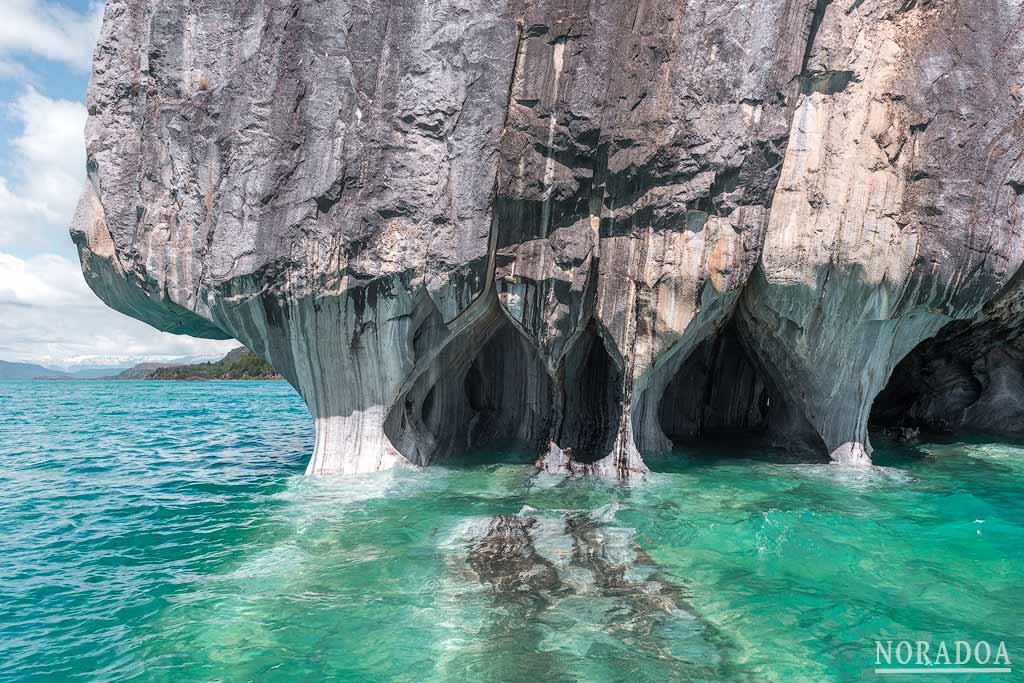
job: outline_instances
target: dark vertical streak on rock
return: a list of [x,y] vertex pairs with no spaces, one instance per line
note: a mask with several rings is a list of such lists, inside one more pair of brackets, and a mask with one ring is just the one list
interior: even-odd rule
[[801,64],[800,73],[801,78],[807,78],[811,75],[809,67],[811,61],[816,39],[825,17],[826,11],[833,0],[816,0],[816,3],[811,21]]

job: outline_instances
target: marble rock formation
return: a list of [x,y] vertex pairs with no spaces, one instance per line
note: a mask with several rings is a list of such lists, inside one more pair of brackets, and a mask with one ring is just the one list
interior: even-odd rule
[[676,439],[716,429],[759,429],[777,442],[852,465],[870,462],[868,425],[876,395],[892,396],[874,410],[878,419],[987,428],[1009,414],[1024,416],[1024,352],[1005,346],[1020,327],[1024,247],[1024,4],[1021,0],[621,0],[428,0],[108,0],[89,93],[88,179],[72,231],[89,285],[112,307],[163,330],[213,338],[236,338],[273,364],[299,391],[316,420],[317,438],[309,473],[364,473],[403,463],[426,465],[493,442],[534,450],[543,469],[629,478],[647,470],[642,455],[668,450]]

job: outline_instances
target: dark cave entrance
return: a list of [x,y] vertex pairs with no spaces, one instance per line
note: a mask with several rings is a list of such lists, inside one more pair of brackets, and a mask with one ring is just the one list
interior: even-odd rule
[[410,460],[419,464],[478,464],[490,462],[534,462],[550,430],[551,381],[538,355],[508,321],[495,315],[484,328],[470,331],[450,343],[389,417],[387,429],[392,441]]
[[482,349],[469,367],[461,381],[467,416],[467,448],[454,452],[455,460],[525,460],[534,461],[548,433],[552,416],[549,409],[551,388],[549,376],[541,360],[526,340],[506,321]]
[[608,352],[595,326],[592,322],[576,343],[564,363],[564,412],[557,442],[562,449],[572,449],[572,459],[577,462],[589,464],[601,459],[612,451],[622,419],[623,373]]
[[746,449],[766,446],[773,398],[777,401],[767,382],[741,344],[734,328],[729,325],[718,335],[701,343],[686,359],[663,394],[659,408],[659,420],[663,431],[677,448],[702,450],[723,447]]
[[1006,408],[1014,401],[993,399],[991,388],[1007,377],[1009,384],[1020,386],[1024,365],[1014,358],[1014,349],[1002,340],[998,326],[985,324],[973,327],[965,321],[956,321],[947,325],[934,337],[921,342],[897,364],[884,387],[872,404],[869,426],[874,435],[897,441],[914,441],[920,436],[942,439],[963,431],[1004,431],[998,428],[1008,423]]
[[[711,459],[743,458],[781,463],[816,463],[829,461],[828,452],[823,441],[799,410],[792,408],[773,377],[745,347],[734,323],[729,323],[718,335],[701,343],[685,360],[662,395],[658,416],[662,431],[674,445],[673,453]],[[656,467],[657,458],[651,458],[648,463]]]
[[[986,394],[989,375],[980,359],[991,354],[994,347],[990,326],[980,326],[974,330],[966,321],[954,321],[946,326],[934,337],[922,341],[896,365],[883,388],[873,400],[867,425],[874,451],[871,458],[875,464],[893,465],[928,457],[927,451],[917,448],[921,442],[942,443],[955,439],[964,432],[1000,432],[998,426],[1010,423],[1003,411],[1007,403],[999,400],[995,406]],[[1015,376],[1015,384],[1022,386],[1021,375]],[[997,428],[992,430],[993,420]]]
[[951,434],[959,428],[959,416],[965,407],[976,401],[982,389],[963,362],[951,355],[932,356],[930,340],[921,343],[896,366],[885,386],[872,403],[869,421],[870,430],[875,434],[903,439],[923,431],[938,434]]

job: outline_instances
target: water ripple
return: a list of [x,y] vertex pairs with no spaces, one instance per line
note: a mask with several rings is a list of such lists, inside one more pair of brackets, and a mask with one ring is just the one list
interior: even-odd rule
[[[479,467],[404,469],[367,477],[320,479],[301,476],[313,441],[311,419],[285,383],[0,382],[0,680],[177,681],[453,681],[836,681],[859,680],[873,662],[875,638],[1005,639],[1012,654],[1022,654],[1020,589],[1024,582],[1024,449],[982,441],[922,446],[914,455],[882,454],[887,466],[855,471],[825,466],[776,463],[769,458],[681,458],[637,487],[530,475],[530,468],[492,458]],[[558,572],[564,591],[504,603],[474,576],[466,556],[495,514],[536,517],[532,535],[535,553]],[[656,575],[674,599],[656,620],[599,584],[593,567],[611,567],[636,592]],[[565,521],[584,514],[598,533],[601,565],[588,566],[578,558]]]

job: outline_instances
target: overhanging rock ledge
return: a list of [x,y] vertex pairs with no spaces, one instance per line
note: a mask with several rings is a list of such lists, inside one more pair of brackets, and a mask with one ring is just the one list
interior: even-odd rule
[[[855,466],[870,463],[868,424],[876,397],[885,389],[879,420],[975,426],[996,396],[1006,423],[1024,419],[1024,343],[1020,343],[1024,248],[1024,7],[1021,0],[788,0],[571,2],[567,0],[384,0],[108,0],[88,98],[88,179],[72,229],[89,285],[109,306],[164,330],[214,338],[234,337],[272,363],[298,390],[316,419],[317,437],[310,474],[355,474],[407,463],[426,465],[493,442],[533,450],[544,469],[627,478],[645,473],[644,454],[666,451],[677,434],[757,425],[778,442]],[[966,387],[955,401],[942,401],[942,386]],[[886,386],[895,369],[908,390]]]

